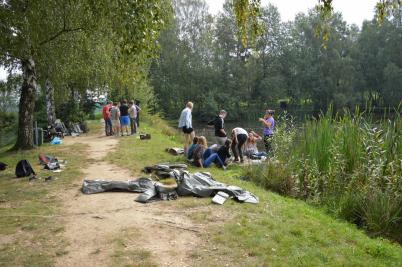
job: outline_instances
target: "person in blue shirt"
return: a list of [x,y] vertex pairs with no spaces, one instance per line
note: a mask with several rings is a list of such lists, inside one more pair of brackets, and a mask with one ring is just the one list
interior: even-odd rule
[[188,153],[188,148],[192,141],[195,135],[194,131],[192,127],[192,114],[193,104],[192,102],[188,102],[185,107],[182,111],[180,116],[179,123],[178,127],[181,128],[184,134],[184,154],[187,155]]

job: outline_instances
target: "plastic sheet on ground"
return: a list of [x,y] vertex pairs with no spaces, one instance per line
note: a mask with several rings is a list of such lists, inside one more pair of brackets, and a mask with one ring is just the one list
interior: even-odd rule
[[124,191],[128,192],[143,193],[136,198],[136,202],[146,203],[150,201],[159,199],[164,200],[172,200],[177,198],[177,194],[174,188],[166,187],[159,183],[155,182],[148,178],[140,178],[136,180],[124,181],[117,181],[95,180],[84,180],[82,187],[82,192],[85,194],[90,194],[114,191]]
[[208,173],[203,172],[199,172],[192,174],[186,171],[181,171],[175,170],[173,173],[176,179],[178,186],[176,190],[179,196],[185,196],[208,197],[212,197],[220,191],[224,192],[228,194],[236,200],[240,202],[251,203],[255,204],[259,203],[258,197],[251,193],[242,189],[242,188],[235,186],[228,185],[218,182]]
[[179,163],[174,164],[166,163],[160,163],[162,164],[157,164],[152,166],[148,166],[143,169],[143,172],[148,174],[149,173],[153,173],[155,174],[161,179],[173,177],[174,179],[174,176],[172,176],[172,171],[175,170],[184,170],[188,168],[189,167],[185,164]]
[[209,173],[199,172],[192,174],[183,170],[175,170],[170,174],[176,179],[177,187],[175,188],[165,186],[148,178],[140,178],[136,180],[126,181],[87,180],[84,180],[82,187],[82,192],[86,194],[91,194],[112,191],[126,191],[128,192],[143,193],[137,197],[136,201],[144,203],[154,200],[173,200],[180,196],[211,197],[215,196],[219,192],[224,192],[239,202],[251,203],[255,204],[259,203],[258,197],[251,193],[239,187],[224,184],[216,181]]

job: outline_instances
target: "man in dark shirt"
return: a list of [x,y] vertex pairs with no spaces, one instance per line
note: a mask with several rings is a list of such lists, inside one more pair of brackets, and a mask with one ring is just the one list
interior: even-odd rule
[[128,126],[130,122],[128,110],[129,110],[129,108],[127,104],[127,100],[123,100],[121,105],[119,109],[120,109],[120,120],[122,137],[124,134],[124,130],[126,130],[127,137],[129,135]]
[[224,145],[227,139],[227,135],[224,128],[224,119],[226,118],[227,114],[228,113],[224,110],[221,110],[219,114],[215,119],[208,122],[208,125],[213,126],[214,126],[215,130],[215,135],[217,143],[217,144],[221,146]]

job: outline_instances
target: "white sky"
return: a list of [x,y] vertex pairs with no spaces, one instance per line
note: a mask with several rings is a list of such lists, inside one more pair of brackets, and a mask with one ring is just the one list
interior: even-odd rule
[[[361,27],[363,21],[372,19],[374,15],[374,11],[375,5],[378,0],[333,0],[334,11],[340,12],[343,14],[343,18],[350,24],[354,23]],[[281,15],[282,21],[286,21],[293,20],[296,14],[300,12],[306,12],[317,4],[319,0],[262,0],[262,5],[266,5],[270,3],[277,6]],[[209,9],[212,14],[216,14],[223,9],[222,7],[225,0],[205,0],[209,6]],[[0,65],[0,80],[5,80],[7,76],[6,72]]]
[[[365,20],[369,20],[373,19],[375,6],[378,0],[333,0],[334,11],[342,13],[344,20],[346,20],[348,24],[357,24],[361,29],[362,22]],[[306,13],[309,9],[314,7],[318,2],[318,0],[262,0],[262,5],[272,4],[278,8],[281,15],[282,21],[286,21],[293,20],[296,14],[300,12]],[[209,6],[210,13],[217,14],[222,8],[223,4],[226,0],[205,0]]]

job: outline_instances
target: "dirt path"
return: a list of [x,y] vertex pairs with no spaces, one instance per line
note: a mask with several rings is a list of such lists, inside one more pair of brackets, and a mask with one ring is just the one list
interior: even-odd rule
[[[132,193],[108,193],[88,195],[81,194],[78,187],[65,193],[65,213],[74,215],[63,218],[65,225],[65,237],[69,240],[69,244],[66,248],[66,254],[58,258],[55,266],[108,266],[112,265],[111,259],[114,253],[116,238],[122,238],[128,230],[131,234],[131,238],[123,238],[125,248],[143,250],[151,252],[151,259],[159,266],[187,266],[188,254],[196,245],[198,237],[197,228],[184,213],[177,212],[169,202],[156,202],[144,205],[134,201],[137,195]],[[89,145],[87,157],[93,160],[91,165],[84,170],[84,178],[93,179],[127,180],[133,178],[128,171],[103,160],[107,153],[115,149],[119,139],[100,136],[88,136],[75,138],[66,138],[63,144],[68,145],[78,143],[84,143]],[[77,184],[82,182],[82,178]]]

